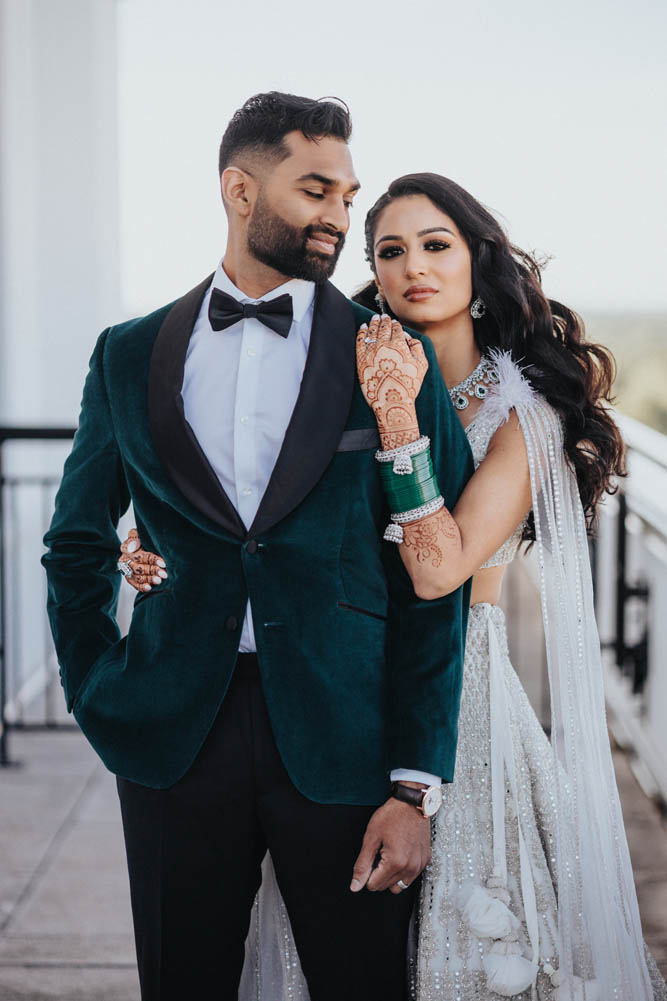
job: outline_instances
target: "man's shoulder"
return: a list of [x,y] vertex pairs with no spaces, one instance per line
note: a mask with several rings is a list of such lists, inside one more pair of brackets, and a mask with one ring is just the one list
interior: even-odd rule
[[132,318],[110,326],[107,333],[107,341],[108,345],[124,342],[128,339],[140,338],[144,336],[150,337],[151,334],[157,334],[165,318],[178,300],[173,301],[160,307],[145,315]]
[[153,342],[165,319],[174,308],[178,308],[178,323],[194,322],[206,292],[210,286],[214,274],[210,274],[191,289],[165,305],[159,307],[148,314],[121,322],[110,327],[107,332],[107,342],[111,344],[126,344],[130,342]]

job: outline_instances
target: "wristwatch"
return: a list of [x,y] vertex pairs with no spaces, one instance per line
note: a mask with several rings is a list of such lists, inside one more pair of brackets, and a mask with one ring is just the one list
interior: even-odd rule
[[424,817],[429,818],[435,815],[442,805],[443,799],[441,786],[432,786],[425,788],[413,788],[405,785],[400,782],[396,781],[391,784],[391,796],[414,806],[421,812]]

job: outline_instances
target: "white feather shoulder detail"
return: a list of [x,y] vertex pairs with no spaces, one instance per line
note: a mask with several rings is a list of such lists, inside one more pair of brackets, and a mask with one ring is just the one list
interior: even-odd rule
[[510,352],[494,348],[487,353],[494,365],[499,379],[498,383],[489,386],[489,394],[485,400],[482,408],[484,416],[496,421],[499,426],[508,420],[511,410],[519,406],[534,406],[540,398],[523,373],[523,369],[513,359]]

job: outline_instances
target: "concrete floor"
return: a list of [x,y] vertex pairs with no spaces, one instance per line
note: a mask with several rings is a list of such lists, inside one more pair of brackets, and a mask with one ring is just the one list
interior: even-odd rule
[[[0,998],[4,1001],[139,1001],[127,877],[117,794],[113,776],[105,770],[78,730],[11,733],[11,754],[20,764],[0,772]],[[616,764],[646,936],[662,971],[667,973],[667,827],[655,807],[643,794],[631,772],[627,758],[618,751]]]

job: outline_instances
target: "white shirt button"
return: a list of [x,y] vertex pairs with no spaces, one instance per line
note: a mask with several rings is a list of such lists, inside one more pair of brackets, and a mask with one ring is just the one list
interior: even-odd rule
[[256,350],[252,348],[248,348],[247,351],[248,356],[253,357],[256,355]]
[[249,419],[249,417],[247,416],[242,416],[240,419],[240,423],[244,425],[248,423]]
[[252,494],[252,489],[247,487],[242,491],[243,495],[248,496]]

